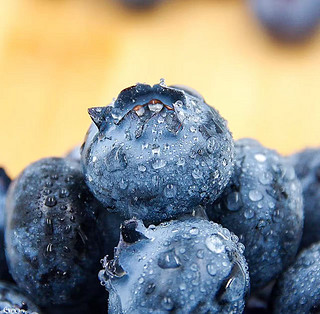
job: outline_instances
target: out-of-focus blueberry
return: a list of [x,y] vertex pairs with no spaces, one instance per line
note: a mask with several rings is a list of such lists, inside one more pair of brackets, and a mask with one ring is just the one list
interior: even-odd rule
[[307,38],[312,33],[313,33],[320,22],[320,0],[247,0],[250,7],[255,13],[262,24],[272,35],[283,40],[295,41]]

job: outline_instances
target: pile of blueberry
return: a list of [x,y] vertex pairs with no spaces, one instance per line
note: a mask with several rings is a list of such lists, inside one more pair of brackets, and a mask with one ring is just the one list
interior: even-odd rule
[[[279,40],[292,42],[304,40],[310,37],[316,30],[320,23],[320,0],[246,0],[246,4],[256,17],[264,28],[275,38]],[[145,9],[155,7],[165,0],[115,0],[132,9]]]
[[30,164],[12,184],[4,171],[0,171],[0,238],[2,242],[0,256],[0,309],[3,313],[161,313],[320,313],[320,154],[320,150],[308,150],[290,157],[283,157],[252,139],[234,141],[225,121],[215,109],[209,106],[198,92],[184,86],[167,86],[162,82],[153,86],[140,84],[124,89],[110,106],[88,109],[92,122],[82,147],[64,158],[46,158]]

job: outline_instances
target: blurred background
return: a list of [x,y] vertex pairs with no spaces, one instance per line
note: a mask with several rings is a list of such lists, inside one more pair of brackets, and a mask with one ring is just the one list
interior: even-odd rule
[[267,146],[285,154],[310,146],[320,146],[320,33],[319,28],[312,38],[300,44],[284,44],[271,38],[263,29],[243,1],[235,0],[168,0],[151,10],[130,10],[111,0],[1,0],[0,5],[0,135],[1,141],[0,164],[5,166],[11,176],[15,176],[29,163],[43,157],[63,155],[76,144],[81,144],[90,123],[86,108],[107,105],[122,89],[139,82],[154,84],[164,77],[167,84],[184,84],[198,90],[210,105],[218,109],[228,122],[234,137],[254,137]]

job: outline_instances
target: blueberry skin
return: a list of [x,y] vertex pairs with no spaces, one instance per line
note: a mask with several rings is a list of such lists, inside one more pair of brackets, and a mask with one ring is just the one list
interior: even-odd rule
[[4,245],[4,239],[5,219],[5,207],[7,191],[10,184],[11,180],[8,176],[3,168],[0,168],[0,279],[5,280],[11,280],[11,277],[8,271],[5,254]]
[[305,248],[314,243],[320,241],[320,231],[319,227],[320,221],[320,148],[313,148],[304,150],[290,157],[291,161],[294,165],[297,176],[300,180],[302,186],[304,202],[304,213],[305,217],[303,234],[301,242],[301,248]]
[[6,313],[41,313],[40,309],[28,298],[21,293],[17,286],[10,284],[6,282],[0,281],[0,308],[1,312]]
[[225,121],[216,110],[208,106],[203,99],[181,89],[160,84],[153,86],[138,84],[122,91],[114,103],[107,107],[89,109],[89,113],[94,123],[89,130],[82,149],[82,162],[87,184],[97,199],[129,219],[133,217],[152,223],[157,223],[177,217],[182,214],[189,213],[202,202],[216,199],[225,187],[228,182],[233,170],[234,143]]
[[208,217],[214,221],[218,222],[238,235],[240,240],[246,247],[245,255],[249,268],[252,289],[263,287],[278,276],[294,259],[302,236],[303,218],[302,190],[293,168],[287,160],[274,151],[266,148],[256,141],[251,139],[236,140],[235,170],[228,186],[221,197],[214,204],[207,207]]
[[219,225],[204,219],[189,217],[189,218],[160,224],[156,228],[153,224],[146,229],[141,221],[133,220],[126,221],[122,228],[122,235],[113,260],[103,259],[103,265],[104,269],[100,271],[99,276],[101,282],[109,292],[109,314],[122,313],[184,313],[242,313],[244,306],[244,300],[249,289],[249,277],[247,265],[243,254],[244,246],[239,242],[237,237],[226,229]]
[[282,40],[290,41],[294,41],[306,39],[313,33],[320,22],[320,2],[316,0],[248,0],[248,4],[263,25],[273,36]]
[[319,313],[320,309],[320,243],[315,243],[310,248],[306,249],[299,254],[294,264],[287,269],[281,276],[274,287],[272,301],[272,305],[273,313],[277,314],[284,313],[282,314],[290,313],[294,314],[307,313]]
[[[22,173],[11,185],[8,193],[6,231],[5,235],[6,249],[6,254],[10,272],[21,290],[33,297],[37,304],[44,307],[52,307],[60,305],[72,305],[87,301],[104,293],[96,277],[99,267],[99,260],[106,252],[106,240],[101,237],[101,224],[108,225],[108,221],[99,222],[101,204],[95,200],[85,183],[79,162],[73,160],[60,158],[47,158],[36,162],[27,167]],[[111,253],[115,244],[109,243]]]

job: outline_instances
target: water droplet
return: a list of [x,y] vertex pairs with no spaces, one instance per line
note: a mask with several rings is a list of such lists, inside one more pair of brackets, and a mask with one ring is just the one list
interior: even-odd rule
[[241,200],[241,197],[239,192],[233,192],[229,194],[228,193],[227,200],[227,208],[231,211],[236,211],[240,210],[243,204]]
[[164,194],[167,198],[171,198],[175,197],[176,193],[177,193],[177,189],[175,185],[171,184],[170,184],[166,185],[166,186],[164,190]]
[[57,203],[55,196],[48,196],[45,201],[45,205],[49,207],[54,207]]
[[255,213],[252,209],[248,208],[250,209],[246,209],[244,212],[244,217],[247,219],[252,219],[254,217]]
[[147,295],[153,293],[155,289],[155,287],[156,287],[154,283],[151,283],[147,286],[145,294],[146,292]]
[[254,155],[255,159],[259,162],[265,162],[266,160],[266,156],[263,154],[259,153]]
[[140,277],[138,281],[141,285],[144,281],[144,278],[142,277]]
[[249,196],[250,200],[255,202],[259,201],[263,198],[263,194],[260,191],[256,190],[250,190],[249,192]]
[[213,176],[214,179],[218,179],[220,175],[220,174],[219,170],[215,170]]
[[203,259],[204,257],[204,250],[203,249],[199,249],[197,252],[197,254],[196,254],[199,259]]
[[196,264],[192,264],[190,268],[193,272],[199,271],[198,270],[198,265]]
[[62,188],[59,193],[60,198],[65,198],[69,196],[69,192],[66,188]]
[[158,266],[162,268],[163,269],[178,268],[181,264],[179,259],[177,255],[175,254],[174,249],[169,251],[168,251],[161,254],[158,259]]
[[158,159],[154,161],[152,165],[153,169],[156,169],[154,170],[159,169],[165,167],[167,163],[165,160],[162,159]]
[[52,243],[49,243],[46,248],[46,252],[51,253],[53,249],[52,248],[53,244],[52,246]]
[[147,168],[143,165],[139,165],[138,168],[139,171],[141,172],[145,172]]
[[142,106],[141,106],[136,110],[134,111],[137,115],[138,116],[140,117],[143,116],[144,112],[145,114],[145,108]]
[[154,144],[152,148],[152,154],[155,155],[159,155],[160,153],[160,146],[155,144]]
[[192,175],[194,179],[198,179],[202,178],[203,174],[199,169],[195,169],[192,171]]
[[190,232],[190,234],[194,235],[198,235],[199,233],[199,229],[196,227],[192,227],[189,232]]
[[156,113],[160,112],[163,108],[163,104],[161,103],[154,103],[152,104],[148,104],[148,106],[149,110]]
[[206,238],[205,243],[207,248],[211,251],[215,253],[222,253],[225,249],[225,247],[223,243],[218,237],[217,235],[213,234]]
[[124,170],[127,166],[127,158],[123,150],[122,146],[119,145],[115,147],[107,154],[106,153],[105,161],[106,169],[111,172],[117,171],[120,170]]
[[46,189],[43,190],[43,194],[46,195],[47,195],[51,194],[52,190],[46,188]]
[[243,298],[243,295],[245,291],[246,280],[246,276],[244,271],[241,266],[236,260],[232,268],[229,276],[225,279],[220,288],[217,294],[217,298],[219,302],[220,303],[224,303],[226,302],[231,303]]
[[164,297],[161,302],[161,304],[164,310],[170,311],[174,308],[174,304],[171,298],[169,297]]
[[178,157],[177,164],[179,166],[184,166],[185,164],[185,158],[181,157],[179,159]]
[[280,222],[282,220],[282,216],[280,210],[278,209],[274,211],[273,214],[272,218],[274,222]]
[[181,283],[179,286],[179,289],[182,291],[186,290],[186,284],[185,283]]
[[259,176],[259,180],[261,184],[265,185],[269,185],[272,181],[273,180],[273,176],[272,176],[271,172],[267,171],[265,172],[264,172]]
[[207,141],[207,150],[209,153],[213,153],[215,149],[215,139],[212,137],[210,137]]
[[208,264],[207,267],[207,271],[209,275],[214,276],[215,276],[217,272],[216,270],[216,266],[213,264]]
[[191,126],[190,128],[190,132],[194,133],[198,130],[193,126]]

